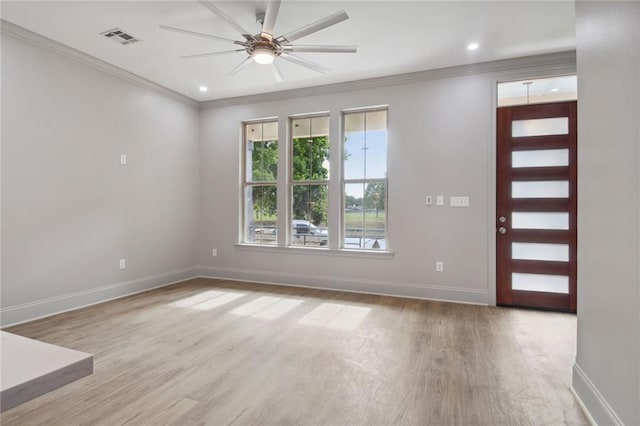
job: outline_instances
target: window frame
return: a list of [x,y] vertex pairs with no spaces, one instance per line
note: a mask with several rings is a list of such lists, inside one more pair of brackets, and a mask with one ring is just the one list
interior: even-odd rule
[[254,181],[249,179],[248,174],[248,143],[249,141],[247,131],[248,126],[258,124],[263,125],[267,123],[275,123],[278,130],[277,138],[276,140],[278,145],[277,154],[277,162],[279,162],[280,148],[279,117],[269,117],[260,119],[242,121],[242,128],[241,159],[242,163],[241,168],[240,207],[241,211],[241,221],[240,236],[239,240],[241,244],[253,245],[265,247],[277,247],[278,243],[277,239],[278,233],[278,220],[276,220],[274,239],[274,243],[269,243],[250,241],[248,237],[249,223],[247,215],[247,189],[255,187],[275,186],[276,190],[276,217],[281,216],[278,209],[279,189],[279,174],[278,172],[274,181]]
[[[389,104],[375,106],[267,117],[241,121],[240,165],[239,196],[239,218],[238,241],[235,245],[238,249],[270,252],[293,253],[312,255],[348,256],[367,258],[394,258],[394,252],[390,250],[389,237],[389,178],[388,174],[389,156]],[[386,145],[386,162],[387,174],[386,178],[366,179],[344,179],[345,116],[349,114],[376,111],[386,111],[385,128],[387,132]],[[385,234],[386,244],[384,248],[345,247],[345,186],[349,183],[385,183]],[[329,149],[330,173],[328,179],[319,181],[293,181],[293,120],[326,116],[329,120]],[[326,245],[292,245],[293,203],[293,186],[306,184],[326,185],[328,190],[327,225],[328,233]],[[277,126],[278,160],[277,175],[275,181],[252,181],[247,177],[248,169],[248,125],[273,123]],[[249,241],[249,223],[251,219],[247,214],[247,188],[259,186],[274,186],[276,190],[276,225],[274,243]]]
[[[330,193],[331,172],[326,180],[305,180],[295,181],[293,177],[294,171],[294,140],[293,121],[303,119],[311,119],[321,117],[326,117],[329,122],[329,130],[327,134],[329,141],[329,150],[331,150],[332,143],[331,132],[331,113],[327,111],[323,112],[306,114],[298,114],[289,116],[287,122],[288,138],[287,163],[288,167],[287,178],[287,215],[286,219],[287,223],[287,231],[286,246],[294,248],[300,248],[305,249],[309,248],[318,249],[328,249],[333,238],[330,232],[328,233],[326,245],[316,246],[312,246],[293,244],[293,218],[294,196],[294,187],[304,185],[327,185],[327,227],[331,219],[331,205],[329,201]],[[331,166],[331,159],[329,154],[330,168]]]
[[[389,189],[388,166],[389,139],[388,135],[389,123],[389,105],[380,105],[382,106],[366,107],[349,109],[341,111],[341,129],[340,148],[341,156],[340,179],[340,209],[339,213],[340,219],[340,249],[367,252],[389,252],[390,250],[388,225],[389,221],[388,207]],[[366,134],[366,112],[386,111],[385,129],[387,133],[386,142],[386,153],[385,164],[387,173],[385,178],[377,178],[369,179],[365,178],[349,179],[345,179],[345,153],[346,131],[345,119],[347,115],[361,113],[365,113],[364,125]],[[384,205],[385,205],[385,249],[359,247],[355,249],[346,247],[345,243],[346,233],[345,206],[346,202],[346,195],[345,186],[348,184],[368,184],[371,183],[383,183],[385,187]]]

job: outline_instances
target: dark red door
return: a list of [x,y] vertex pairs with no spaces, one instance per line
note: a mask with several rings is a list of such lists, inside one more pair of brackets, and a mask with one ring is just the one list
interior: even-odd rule
[[576,125],[577,101],[544,104],[528,105],[498,108],[497,117],[497,207],[496,228],[497,250],[497,305],[531,307],[576,312],[577,241],[577,129]]

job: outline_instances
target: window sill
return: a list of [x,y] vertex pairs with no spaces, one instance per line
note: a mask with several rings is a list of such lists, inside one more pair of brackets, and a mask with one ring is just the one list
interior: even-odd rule
[[336,249],[313,247],[306,247],[286,246],[288,247],[251,244],[235,244],[235,247],[240,250],[276,253],[286,253],[291,254],[331,256],[366,258],[389,259],[393,257],[395,253],[391,251],[379,250],[365,250],[343,249]]

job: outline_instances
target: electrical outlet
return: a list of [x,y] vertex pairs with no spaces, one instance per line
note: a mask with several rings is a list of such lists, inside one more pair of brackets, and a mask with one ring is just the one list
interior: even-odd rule
[[436,198],[436,204],[439,206],[443,206],[444,204],[444,196],[442,195],[438,195]]
[[126,267],[126,259],[120,259],[119,264],[119,268],[121,269],[125,269]]
[[120,164],[122,165],[126,165],[127,163],[127,156],[125,154],[121,154],[120,157]]
[[425,205],[430,206],[433,204],[433,197],[429,195],[425,197]]
[[440,261],[437,261],[436,264],[436,272],[444,272],[444,262]]
[[212,249],[212,257],[217,257],[217,249]]

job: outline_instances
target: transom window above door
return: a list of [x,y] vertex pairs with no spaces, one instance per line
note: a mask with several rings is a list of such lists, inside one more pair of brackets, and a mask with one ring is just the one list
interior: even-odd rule
[[498,83],[497,89],[498,107],[567,101],[572,101],[577,99],[577,75],[567,75],[561,76],[504,82]]

